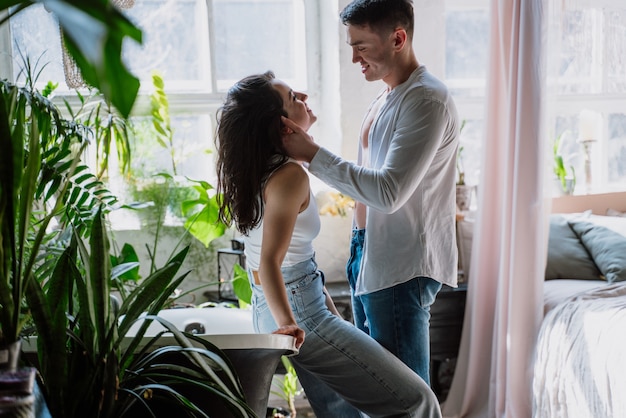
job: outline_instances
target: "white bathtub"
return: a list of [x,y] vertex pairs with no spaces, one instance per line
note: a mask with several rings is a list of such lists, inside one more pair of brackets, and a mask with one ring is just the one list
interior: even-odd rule
[[[158,316],[173,324],[178,330],[185,331],[198,335],[235,334],[254,334],[252,322],[252,310],[222,307],[212,307],[210,308],[184,308],[168,309],[160,311]],[[167,329],[157,321],[153,321],[146,332],[145,336],[155,336],[157,333]],[[141,321],[137,321],[130,329],[127,335],[134,336],[141,325]]]
[[[265,417],[272,378],[276,371],[281,355],[295,355],[298,351],[295,347],[295,340],[292,336],[273,334],[255,334],[252,323],[252,311],[234,308],[213,307],[211,308],[182,308],[163,310],[157,314],[180,330],[186,331],[214,344],[226,354],[233,365],[241,382],[248,404],[260,417]],[[143,338],[138,350],[161,331],[167,330],[160,322],[153,320]],[[153,350],[162,346],[178,345],[173,336],[166,334],[159,339],[158,344],[152,346]],[[139,319],[130,329],[125,338],[129,343],[143,322]],[[201,347],[201,344],[192,341],[193,345]]]

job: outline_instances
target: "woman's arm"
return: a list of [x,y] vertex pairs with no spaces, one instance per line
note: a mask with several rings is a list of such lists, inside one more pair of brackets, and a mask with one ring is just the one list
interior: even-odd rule
[[259,277],[265,297],[273,317],[279,328],[274,333],[287,334],[296,337],[296,346],[300,346],[304,340],[304,332],[297,324],[287,298],[286,291],[281,270],[281,266],[290,243],[296,220],[299,212],[308,205],[310,193],[308,177],[305,171],[300,165],[293,163],[288,163],[276,171],[267,182],[264,192],[263,238],[259,271]]

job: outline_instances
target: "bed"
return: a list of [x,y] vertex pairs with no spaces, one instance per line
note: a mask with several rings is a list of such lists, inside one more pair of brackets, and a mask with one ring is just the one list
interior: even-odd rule
[[544,290],[544,316],[538,337],[533,379],[533,410],[535,418],[595,418],[626,417],[626,356],[623,352],[626,347],[626,193],[611,193],[603,195],[571,196],[555,199],[550,217],[550,232]]

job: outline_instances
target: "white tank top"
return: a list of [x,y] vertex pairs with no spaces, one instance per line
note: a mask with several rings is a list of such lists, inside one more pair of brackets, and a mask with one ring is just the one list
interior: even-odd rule
[[[289,246],[283,262],[282,267],[287,267],[312,258],[314,254],[313,241],[319,233],[320,229],[320,219],[316,202],[311,191],[309,203],[306,209],[298,214]],[[253,270],[259,270],[262,243],[263,229],[263,218],[257,227],[249,232],[248,235],[243,237],[245,247],[246,265]]]

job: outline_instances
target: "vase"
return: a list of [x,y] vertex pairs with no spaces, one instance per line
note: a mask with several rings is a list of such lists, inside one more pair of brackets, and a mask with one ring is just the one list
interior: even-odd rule
[[472,194],[474,190],[475,186],[463,185],[456,185],[456,202],[457,206],[460,211],[467,211],[470,209],[471,203]]
[[571,178],[565,178],[564,183],[566,184],[564,185],[560,178],[554,178],[554,186],[556,190],[556,194],[559,196],[568,196],[574,194],[575,184],[575,179]]

